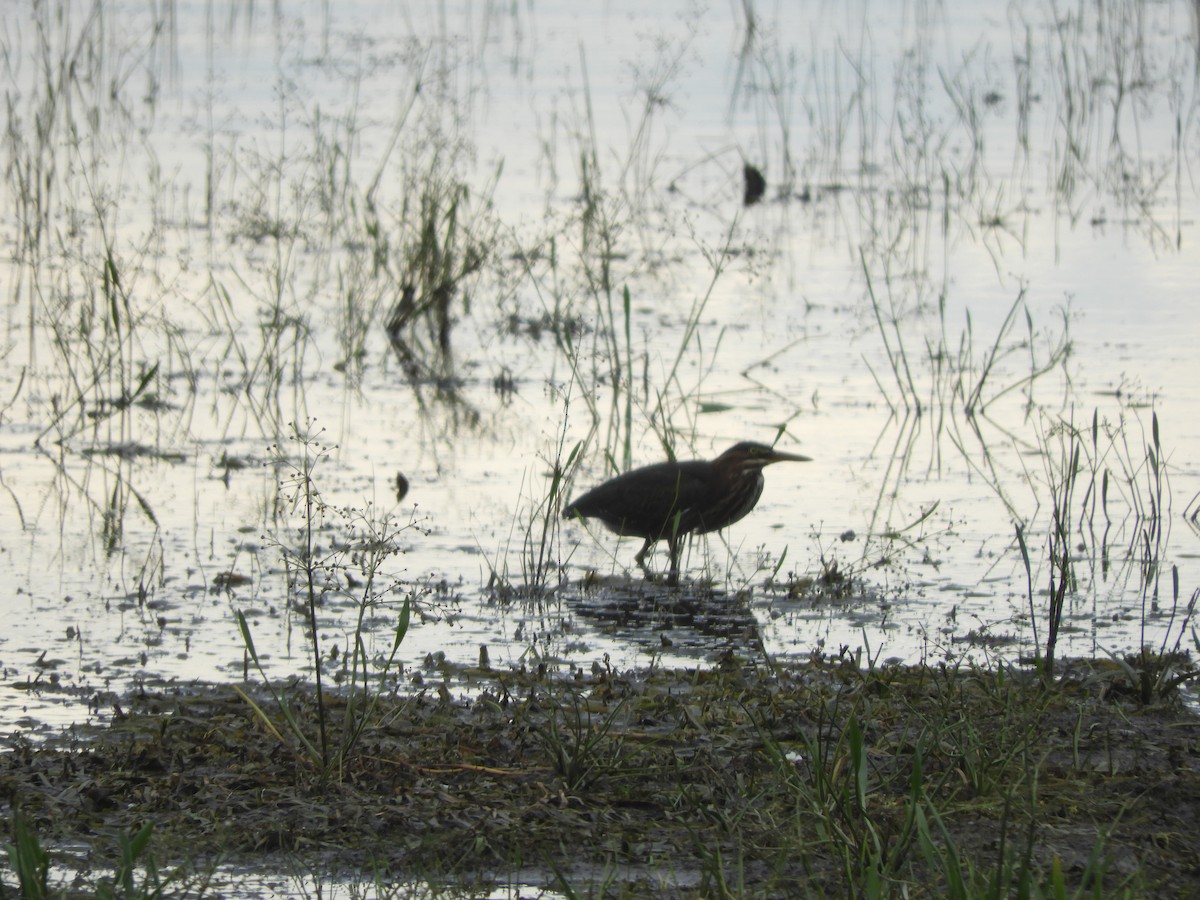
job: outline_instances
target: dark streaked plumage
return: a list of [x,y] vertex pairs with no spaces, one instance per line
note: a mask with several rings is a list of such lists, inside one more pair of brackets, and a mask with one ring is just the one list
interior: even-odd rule
[[740,442],[713,460],[669,461],[630,470],[605,482],[569,503],[563,513],[565,518],[581,517],[599,519],[606,527],[620,535],[642,537],[645,542],[635,558],[637,565],[645,570],[645,555],[658,540],[668,541],[670,560],[668,584],[677,584],[679,558],[685,536],[692,533],[706,533],[720,529],[741,519],[754,507],[762,493],[764,482],[762,468],[780,461],[810,461],[808,457],[786,453],[757,442]]

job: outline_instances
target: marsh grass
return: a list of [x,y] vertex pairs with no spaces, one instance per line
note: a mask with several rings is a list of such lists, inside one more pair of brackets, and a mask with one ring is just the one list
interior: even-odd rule
[[1068,593],[1075,593],[1077,585],[1073,560],[1073,538],[1072,517],[1075,509],[1074,498],[1076,481],[1079,470],[1080,448],[1077,432],[1068,424],[1063,424],[1064,439],[1060,443],[1060,452],[1056,460],[1052,455],[1048,459],[1048,482],[1052,520],[1047,541],[1047,555],[1049,560],[1047,628],[1043,673],[1052,678],[1058,634],[1061,627]]
[[[570,305],[572,317],[582,307],[587,307],[590,341],[568,332],[560,336],[560,344],[579,389],[573,394],[585,404],[592,420],[584,446],[604,460],[606,472],[622,472],[635,464],[634,449],[649,429],[666,456],[673,457],[678,440],[693,442],[705,375],[716,367],[721,337],[705,335],[700,323],[735,253],[739,232],[737,215],[733,215],[716,246],[708,246],[694,229],[689,234],[712,274],[707,286],[692,301],[673,349],[654,349],[650,329],[637,314],[638,307],[648,305],[641,293],[664,287],[641,272],[664,269],[662,238],[647,234],[649,224],[658,223],[662,232],[673,236],[680,226],[679,210],[651,203],[665,191],[649,146],[672,79],[678,75],[690,36],[659,49],[660,59],[639,76],[639,91],[646,99],[629,141],[614,164],[608,162],[597,134],[585,56],[581,58],[583,96],[574,133],[580,208],[571,223],[572,242],[553,242],[554,269],[578,273],[578,294]],[[694,363],[701,376],[692,384],[683,382],[685,363]],[[539,293],[560,297],[567,286],[557,279]],[[556,299],[554,306],[557,320],[563,304]],[[564,260],[564,249],[569,247],[573,257]]]
[[[158,84],[153,65],[139,71],[138,53],[108,41],[112,20],[108,9],[83,10],[70,3],[37,5],[29,10],[28,30],[7,31],[0,48],[6,70],[20,83],[5,95],[5,184],[17,210],[10,298],[26,308],[24,377],[28,373],[35,388],[29,399],[40,419],[35,443],[65,442],[84,434],[95,444],[117,446],[135,441],[134,406],[161,413],[169,375],[167,361],[184,362],[188,356],[180,335],[159,303],[154,259],[161,250],[162,232],[124,221],[121,209],[142,201],[157,189],[130,178],[131,161],[147,155],[143,131],[154,116]],[[133,108],[116,86],[138,73],[147,76],[141,104]],[[170,31],[165,12],[146,49],[169,61],[170,50],[156,42]]]
[[[620,289],[614,267],[625,259],[626,252],[621,245],[621,234],[628,225],[626,204],[605,188],[594,124],[591,96],[589,89],[585,94],[585,124],[579,128],[578,149],[581,207],[577,222],[579,231],[576,260],[595,323],[591,365],[581,372],[582,351],[567,334],[566,348],[573,375],[584,389],[580,394],[592,415],[592,431],[601,433],[603,454],[619,470],[629,467],[632,458],[633,436],[633,393],[632,296],[628,285]],[[608,384],[609,404],[607,411],[601,408],[597,392],[587,390],[588,385]],[[586,85],[586,60],[582,60],[583,71]]]
[[[516,598],[537,600],[545,598],[559,583],[564,562],[559,553],[559,534],[561,527],[561,509],[565,501],[566,476],[576,465],[582,444],[577,442],[567,449],[565,427],[559,433],[549,455],[538,457],[532,468],[523,472],[521,496],[503,543],[487,556],[489,575],[485,588],[494,598],[506,601]],[[509,562],[514,552],[518,555],[520,570],[514,572]]]
[[735,10],[739,17],[740,38],[736,60],[736,69],[730,93],[728,118],[732,119],[737,108],[744,103],[754,109],[756,120],[761,123],[757,136],[757,152],[763,160],[775,156],[780,161],[773,173],[776,194],[784,198],[796,192],[798,174],[794,151],[793,121],[800,89],[797,59],[785,50],[777,30],[759,11],[754,0],[744,0]]
[[[1162,576],[1169,544],[1170,516],[1169,466],[1165,458],[1157,412],[1152,411],[1148,439],[1139,421],[1123,415],[1110,423],[1095,409],[1089,427],[1078,427],[1071,417],[1051,421],[1041,442],[1050,520],[1046,533],[1045,568],[1044,611],[1035,598],[1033,566],[1028,539],[1031,523],[1016,523],[1016,544],[1024,571],[1036,664],[1044,678],[1054,678],[1057,641],[1068,606],[1082,594],[1080,567],[1085,567],[1089,590],[1096,593],[1102,584],[1114,580],[1120,584],[1133,580],[1138,597],[1139,649],[1131,654],[1116,654],[1102,648],[1116,663],[1116,674],[1146,704],[1195,677],[1195,666],[1181,648],[1189,632],[1195,642],[1194,613],[1200,590],[1182,604],[1177,565],[1172,564],[1169,611],[1161,598]],[[1139,453],[1129,437],[1136,424],[1144,439]]]
[[[340,780],[365,730],[379,723],[376,712],[410,623],[414,595],[397,582],[384,583],[384,564],[400,551],[397,536],[413,527],[390,517],[327,506],[317,485],[316,470],[332,449],[320,443],[321,433],[310,420],[303,429],[294,428],[292,440],[299,449],[298,460],[276,447],[276,463],[292,467],[292,473],[285,481],[280,499],[285,528],[297,518],[296,534],[275,537],[285,565],[289,596],[296,598],[304,612],[312,663],[317,734],[311,734],[293,709],[285,692],[276,688],[264,670],[246,617],[240,609],[236,615],[245,648],[283,719],[282,728],[274,721],[271,710],[265,709],[244,692],[239,693],[282,745],[299,747],[299,755],[317,768],[323,780]],[[333,705],[327,697],[323,671],[326,656],[318,613],[327,598],[343,594],[352,594],[357,612],[348,639],[339,702],[342,717],[332,742],[328,720]],[[397,594],[403,594],[389,645],[378,654],[366,643],[378,612],[388,610]],[[330,519],[337,520],[346,533],[345,542],[322,552],[316,541]]]
[[586,794],[596,780],[617,774],[624,764],[624,744],[622,730],[617,727],[626,704],[624,700],[602,705],[566,684],[552,685],[545,702],[550,714],[546,720],[532,729],[533,736],[568,791],[574,794]]
[[21,896],[25,898],[37,898],[47,896],[49,892],[48,882],[50,865],[49,856],[43,848],[37,836],[29,827],[21,813],[19,808],[14,808],[11,821],[11,843],[5,846],[9,867],[16,877]]
[[[988,140],[1009,141],[1004,129],[1011,121],[1016,128],[1014,172],[1029,173],[1033,129],[1041,121],[1053,130],[1051,190],[1056,213],[1076,222],[1098,190],[1158,243],[1163,230],[1152,209],[1179,163],[1173,146],[1151,160],[1131,151],[1150,94],[1165,88],[1175,104],[1188,72],[1178,59],[1148,57],[1144,17],[1135,4],[1120,3],[1102,10],[1078,10],[1056,19],[1044,43],[1022,13],[1013,21],[1013,55],[1015,94],[1011,117],[996,71],[987,58],[970,49],[958,60],[938,60],[939,49],[925,38],[916,38],[892,84],[894,117],[883,152],[892,159],[864,158],[858,169],[883,173],[858,200],[863,232],[857,247],[875,328],[882,342],[883,369],[867,364],[901,431],[895,450],[897,479],[908,470],[908,456],[919,448],[918,435],[930,438],[930,470],[942,468],[942,447],[948,439],[970,471],[990,484],[1015,518],[1022,504],[1013,496],[1000,445],[1029,443],[1000,404],[1019,392],[1027,415],[1040,409],[1036,390],[1054,371],[1061,371],[1062,398],[1051,397],[1051,405],[1070,402],[1068,363],[1072,350],[1069,307],[1048,327],[1035,320],[1024,283],[994,333],[981,335],[969,309],[960,328],[948,316],[952,298],[949,261],[964,235],[987,249],[999,269],[1003,258],[1002,233],[1026,247],[1030,210],[1025,200],[1005,201],[1013,182],[998,179]],[[846,71],[865,93],[854,102],[863,108],[889,108],[877,99],[871,59],[861,51],[857,57],[847,50],[833,72]],[[832,145],[845,145],[854,124],[849,107],[824,127]],[[938,122],[930,114],[942,98],[949,104],[950,120]],[[1034,96],[1035,73],[1044,74],[1051,96]],[[836,83],[816,93],[838,98],[843,94]],[[1153,528],[1143,555],[1155,557]],[[881,488],[881,498],[891,495],[890,482]],[[879,152],[870,139],[861,146]]]
[[[699,430],[699,418],[705,408],[705,380],[719,365],[722,333],[709,340],[700,324],[735,253],[738,227],[736,216],[716,246],[697,245],[711,272],[703,292],[694,297],[684,319],[682,331],[672,351],[652,359],[649,351],[634,355],[633,304],[631,289],[627,284],[620,293],[619,313],[611,291],[595,295],[595,339],[588,353],[568,332],[561,341],[571,368],[572,388],[562,392],[564,422],[569,420],[571,398],[581,397],[591,421],[589,429],[564,470],[572,484],[593,444],[604,461],[604,475],[616,475],[638,463],[633,457],[634,435],[649,429],[666,459],[677,458],[679,443],[694,444]],[[610,406],[602,409],[595,388],[597,384],[607,384]],[[692,381],[685,381],[684,372],[696,372]],[[787,426],[778,426],[776,439],[784,432]],[[638,356],[642,375],[638,378]],[[557,496],[566,499],[560,489]]]
[[[890,559],[907,544],[924,542],[912,525],[927,522],[940,501],[929,502],[907,527],[888,522],[902,484],[913,477],[930,477],[956,467],[946,461],[945,454],[952,451],[966,471],[986,483],[1015,519],[1021,502],[1013,495],[1009,456],[998,451],[1027,439],[1008,423],[1012,396],[1019,394],[1024,417],[1040,407],[1035,400],[1036,385],[1057,371],[1065,374],[1071,351],[1068,313],[1064,308],[1060,328],[1038,329],[1027,306],[1024,288],[1018,292],[993,335],[980,342],[969,309],[957,336],[947,321],[947,297],[939,294],[934,321],[902,284],[894,285],[885,268],[883,285],[878,289],[864,253],[860,257],[873,318],[887,362],[887,371],[878,372],[864,360],[891,414],[871,454],[883,447],[887,462],[880,482],[864,554]],[[896,434],[889,450],[884,441],[890,429]],[[892,537],[909,531],[907,539],[897,545]]]
[[494,225],[489,225],[485,214],[490,202],[487,192],[476,200],[465,183],[449,181],[438,166],[419,179],[416,205],[401,210],[399,218],[413,229],[400,254],[398,280],[399,295],[389,311],[385,327],[390,343],[407,375],[414,383],[430,383],[449,393],[453,393],[454,366],[451,341],[457,303],[465,316],[471,313],[470,279],[486,264],[494,244]]
[[[1033,863],[1040,773],[1045,765],[1040,721],[1053,703],[1049,695],[1032,698],[999,670],[994,679],[929,668],[916,684],[903,686],[885,668],[870,677],[883,693],[887,684],[914,703],[899,720],[884,715],[897,729],[891,732],[879,719],[886,701],[871,701],[871,693],[857,695],[846,710],[829,707],[793,751],[764,733],[764,745],[794,805],[787,818],[805,852],[833,856],[846,883],[858,885],[863,897],[891,896],[895,885],[915,876],[952,898],[1007,897],[1016,889],[1024,896],[1066,896],[1064,875],[1056,859],[1048,870]],[[949,811],[965,803],[984,815],[997,817],[999,837],[992,860],[967,846]],[[1073,896],[1082,896],[1106,884],[1105,834],[1100,832]],[[1028,802],[1029,827],[1013,834],[1015,812]]]
[[[861,257],[867,293],[890,372],[892,388],[867,364],[893,416],[918,417],[927,414],[937,419],[937,434],[947,431],[958,446],[963,443],[960,434],[975,428],[973,421],[986,416],[989,407],[1014,391],[1026,391],[1028,404],[1033,405],[1032,388],[1041,378],[1066,364],[1071,348],[1068,313],[1063,310],[1061,328],[1042,335],[1036,329],[1021,288],[994,334],[978,348],[971,312],[966,309],[963,330],[955,337],[946,321],[947,297],[940,295],[937,302],[938,318],[933,336],[921,337],[922,318],[911,305],[895,295],[889,278],[885,278],[886,301],[878,294],[865,255]],[[1004,361],[1028,357],[1027,371],[1003,365]],[[918,340],[922,345],[920,352],[910,348]]]
[[567,502],[564,492],[566,481],[565,474],[574,468],[582,445],[576,443],[566,453],[564,430],[556,447],[556,458],[549,462],[549,483],[544,495],[539,491],[534,502],[530,527],[524,530],[524,550],[522,554],[525,569],[523,573],[524,584],[536,591],[549,585],[551,575],[560,568],[555,554],[563,504]]
[[[7,110],[8,187],[25,205],[13,296],[29,305],[30,367],[47,419],[38,440],[67,440],[112,418],[125,440],[142,425],[128,422],[127,411],[136,405],[161,413],[177,402],[168,389],[179,378],[190,387],[179,422],[187,428],[187,405],[211,384],[246,407],[246,420],[268,437],[281,433],[286,419],[306,415],[306,384],[315,375],[314,332],[324,326],[315,301],[327,292],[338,295],[339,371],[360,380],[372,331],[382,330],[380,318],[410,279],[423,291],[416,299],[422,331],[404,335],[411,365],[451,385],[446,349],[460,301],[470,315],[465,274],[481,267],[490,237],[461,248],[453,243],[470,218],[467,181],[454,179],[468,142],[435,134],[438,103],[461,110],[463,99],[452,96],[448,72],[431,73],[428,53],[415,49],[400,65],[414,86],[397,112],[392,141],[364,186],[357,177],[362,127],[357,99],[365,71],[361,60],[348,65],[350,101],[330,117],[283,74],[284,60],[276,59],[274,116],[267,124],[270,140],[223,145],[211,58],[204,101],[202,218],[208,239],[205,287],[192,288],[186,273],[201,258],[185,227],[192,211],[187,190],[164,171],[147,137],[161,80],[172,76],[175,16],[166,10],[152,25],[144,58],[105,39],[112,27],[105,9],[82,15],[68,2],[57,18],[38,6],[29,47],[5,40],[1,51],[13,72],[29,63],[18,51],[30,50],[44,79],[31,79],[30,90],[10,95]],[[402,176],[422,191],[403,189],[394,236],[379,184],[394,175],[395,160],[403,160]],[[148,78],[148,94],[134,107],[119,88],[136,75]],[[391,152],[414,119],[415,143],[433,151],[425,155]],[[124,212],[141,201],[151,210],[149,225]],[[144,160],[148,171],[145,184],[128,177]],[[173,273],[163,258],[173,255],[182,263]],[[51,241],[51,222],[68,221]],[[369,246],[365,259],[345,249]]]
[[[885,279],[887,303],[881,300],[863,254],[861,261],[875,324],[884,346],[890,377],[871,372],[897,426],[870,526],[863,557],[895,561],[916,550],[929,560],[927,524],[941,501],[930,502],[909,525],[896,526],[886,520],[901,484],[911,475],[926,437],[929,450],[925,476],[943,471],[943,443],[947,441],[968,471],[982,479],[1020,524],[1019,499],[1013,495],[1004,457],[991,444],[1019,445],[1026,440],[1021,431],[998,425],[1005,417],[991,412],[1008,396],[1020,393],[1026,417],[1040,407],[1035,401],[1035,385],[1056,371],[1064,372],[1071,352],[1068,310],[1062,310],[1061,329],[1037,330],[1022,287],[992,336],[978,347],[972,318],[968,309],[962,333],[953,338],[946,317],[946,296],[938,296],[937,317],[918,352],[911,347],[928,323],[925,315],[909,302],[894,296],[890,279]],[[1045,483],[1049,493],[1049,509],[1057,510],[1051,532],[1057,536],[1048,550],[1051,567],[1049,617],[1035,615],[1031,568],[1025,566],[1037,654],[1047,654],[1050,672],[1064,604],[1076,581],[1073,562],[1075,472],[1081,461],[1077,455],[1047,464]],[[1015,545],[1027,563],[1026,526],[1018,524]],[[1051,448],[1042,443],[1042,459],[1052,458]],[[1045,622],[1045,632],[1039,636],[1037,621]],[[1074,426],[1062,423],[1064,434]]]
[[[99,900],[154,900],[160,898],[192,895],[203,896],[207,888],[208,876],[191,873],[183,866],[165,872],[160,870],[151,847],[154,825],[148,822],[130,834],[121,832],[117,838],[117,856],[109,876],[102,876],[95,883],[93,896]],[[11,843],[4,845],[9,867],[16,880],[16,892],[11,891],[0,882],[0,898],[15,897],[21,900],[37,900],[66,895],[66,887],[51,883],[51,855],[44,847],[18,806],[13,808],[10,829]]]
[[[798,666],[729,657],[715,667],[621,672],[600,666],[589,675],[470,667],[452,676],[472,685],[473,701],[452,701],[440,685],[380,700],[380,727],[366,731],[348,776],[334,792],[308,767],[297,768],[235,693],[221,688],[128,697],[128,715],[81,742],[18,747],[0,761],[40,833],[57,842],[104,821],[89,842],[123,828],[153,824],[157,857],[200,859],[231,852],[230,861],[276,861],[272,846],[321,872],[327,849],[354,871],[377,871],[388,884],[424,873],[453,891],[502,879],[550,886],[570,896],[595,896],[598,888],[630,896],[866,896],[975,897],[1190,896],[1197,876],[1185,865],[1196,836],[1185,827],[1196,803],[1192,776],[1176,766],[1190,739],[1174,716],[1132,703],[1093,677],[1085,663],[1055,685],[1015,666],[884,666],[868,655],[844,654]],[[63,785],[85,777],[94,791],[120,792],[131,806],[108,812],[77,808]],[[185,751],[192,796],[178,797],[178,754]],[[311,694],[295,707],[310,726],[317,710]],[[1162,802],[1162,778],[1169,772],[1173,803]],[[71,764],[81,752],[93,763],[87,770]]]
[[[223,389],[240,400],[265,437],[284,433],[289,416],[302,419],[307,413],[304,386],[314,348],[311,298],[320,288],[320,261],[307,260],[305,252],[313,238],[310,222],[319,212],[320,182],[302,163],[292,163],[281,149],[277,157],[260,151],[238,161],[252,174],[253,188],[232,201],[233,222],[230,240],[240,251],[232,255],[229,266],[211,269],[203,314],[221,349],[212,355]],[[281,146],[286,146],[289,126],[286,94],[280,89],[277,127]],[[229,273],[224,279],[215,274],[222,269]]]

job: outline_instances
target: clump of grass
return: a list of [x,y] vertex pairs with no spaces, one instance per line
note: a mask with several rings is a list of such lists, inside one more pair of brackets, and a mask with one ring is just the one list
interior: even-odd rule
[[[1150,634],[1155,620],[1162,617],[1161,576],[1169,543],[1169,475],[1157,412],[1152,412],[1149,437],[1138,452],[1130,439],[1130,421],[1123,416],[1115,422],[1103,421],[1095,409],[1088,428],[1077,427],[1072,418],[1059,418],[1050,425],[1042,446],[1049,497],[1050,521],[1046,539],[1046,608],[1042,612],[1035,601],[1034,578],[1026,523],[1016,523],[1016,542],[1025,574],[1036,663],[1045,678],[1054,678],[1055,651],[1068,598],[1080,591],[1080,563],[1092,565],[1091,582],[1136,580],[1139,603],[1139,651],[1121,656],[1108,651],[1131,688],[1145,702],[1164,696],[1192,677],[1192,666],[1179,656],[1184,638],[1192,624],[1197,594],[1185,605],[1181,604],[1178,569],[1172,565],[1171,605],[1161,637]],[[1124,574],[1115,579],[1110,563],[1113,537],[1125,535]]]
[[[1067,317],[1064,311],[1061,329],[1040,340],[1025,298],[1025,288],[1020,289],[995,334],[977,351],[972,316],[967,310],[963,329],[956,339],[951,336],[946,318],[946,295],[938,297],[939,327],[934,339],[924,338],[923,354],[910,351],[911,331],[921,320],[896,300],[890,278],[886,282],[886,306],[878,293],[863,251],[861,261],[872,311],[883,345],[895,392],[888,389],[872,368],[872,374],[894,416],[900,412],[919,417],[928,412],[939,420],[959,415],[970,421],[985,415],[989,406],[1014,391],[1031,389],[1037,381],[1066,362],[1071,350]],[[1028,370],[1010,370],[1001,365],[1005,360],[1026,355],[1029,359]],[[1037,344],[1044,343],[1047,348],[1039,357]],[[1022,321],[1025,325],[1024,334],[1016,329]]]
[[412,229],[398,263],[399,296],[390,309],[385,327],[390,342],[409,378],[418,383],[431,382],[445,390],[451,389],[454,370],[451,339],[457,303],[469,315],[471,304],[469,279],[481,270],[493,251],[494,236],[485,214],[490,202],[487,193],[475,199],[467,185],[450,179],[435,169],[422,178],[414,207],[402,209],[401,220]]
[[[100,900],[154,900],[165,897],[189,895],[203,896],[207,878],[187,875],[182,866],[166,873],[161,871],[151,848],[154,825],[147,821],[132,834],[121,832],[117,839],[118,856],[110,876],[101,877],[94,883],[94,896]],[[10,870],[16,877],[18,890],[14,895],[0,882],[0,898],[17,897],[21,900],[38,900],[67,895],[67,886],[53,886],[50,881],[51,857],[26,819],[19,806],[14,806],[11,822],[11,843],[4,846]]]
[[[557,552],[557,536],[560,529],[561,519],[558,513],[564,501],[565,472],[575,463],[581,445],[576,443],[563,461],[562,446],[558,447],[559,458],[552,460],[540,460],[535,471],[523,474],[521,506],[512,521],[507,544],[499,549],[495,558],[489,561],[489,579],[485,589],[494,597],[508,599],[516,597],[537,598],[544,596],[548,588],[557,583],[556,575],[562,564]],[[508,562],[514,536],[521,544],[518,554],[520,569],[519,573],[512,571]],[[541,482],[542,478],[549,483],[544,488]]]
[[611,773],[620,766],[624,744],[620,730],[616,727],[625,704],[623,700],[607,703],[602,711],[594,712],[597,701],[584,696],[570,685],[560,684],[546,696],[549,713],[545,720],[533,728],[533,737],[549,759],[554,770],[563,781],[565,788],[572,793],[584,792],[598,779]]
[[[28,825],[19,808],[14,808],[11,824],[11,843],[5,846],[9,867],[17,878],[21,897],[29,900],[50,896],[49,881],[50,858],[42,846],[37,836]],[[0,895],[7,896],[7,892],[0,885]]]
[[[1118,655],[1106,650],[1117,667],[1111,679],[1115,689],[1132,693],[1144,705],[1159,702],[1174,695],[1178,688],[1200,677],[1200,672],[1191,656],[1182,646],[1184,636],[1190,632],[1196,651],[1200,654],[1200,638],[1194,624],[1197,603],[1200,602],[1200,588],[1195,589],[1185,607],[1180,607],[1179,575],[1177,566],[1172,566],[1172,600],[1170,617],[1158,647],[1150,646],[1144,641],[1137,651]],[[1174,645],[1169,645],[1176,618],[1179,624]],[[1143,619],[1143,634],[1146,625]]]
[[[291,467],[291,475],[285,479],[281,499],[283,521],[300,521],[294,534],[274,537],[284,559],[288,593],[304,611],[313,667],[317,728],[313,736],[289,704],[286,694],[276,689],[264,671],[245,615],[239,610],[236,618],[248,653],[283,716],[282,730],[264,709],[243,692],[246,701],[282,743],[296,742],[301,756],[317,767],[323,779],[340,778],[365,729],[376,723],[376,710],[410,623],[413,597],[398,581],[386,582],[382,568],[388,559],[401,551],[396,538],[415,525],[351,509],[333,508],[323,500],[316,479],[316,470],[332,449],[319,443],[321,432],[310,419],[304,430],[294,427],[292,439],[300,449],[298,461],[275,447],[276,464]],[[322,668],[326,655],[320,639],[319,610],[328,596],[352,594],[357,612],[344,660],[343,685],[344,697],[336,744],[330,738],[329,707]],[[370,616],[392,604],[397,593],[402,595],[389,647],[378,658],[366,644]],[[345,528],[345,541],[323,552],[317,545],[317,534],[331,518]]]
[[1038,661],[1045,677],[1053,677],[1056,646],[1068,592],[1074,592],[1076,585],[1072,556],[1074,494],[1080,459],[1080,444],[1075,429],[1067,425],[1059,432],[1064,435],[1058,460],[1050,459],[1049,482],[1052,520],[1048,539],[1047,554],[1049,559],[1047,628],[1044,659]]
[[[934,895],[958,898],[1024,896],[1065,896],[1067,880],[1059,860],[1038,859],[1039,790],[1046,764],[1042,728],[1060,699],[1004,675],[948,669],[900,670],[870,667],[863,675],[864,691],[850,690],[844,702],[837,695],[813,709],[797,740],[779,741],[777,724],[760,720],[766,750],[780,783],[772,799],[787,798],[777,826],[788,838],[789,853],[807,869],[835,866],[841,883],[857,885],[862,897],[888,897],[896,886],[915,879]],[[1121,884],[1108,875],[1107,843],[1115,824],[1099,828],[1086,868],[1070,878],[1077,896]],[[986,816],[991,840],[983,849],[963,829],[966,808],[968,820]]]
[[535,490],[529,526],[523,530],[523,583],[527,591],[538,592],[548,586],[551,574],[558,569],[558,558],[555,552],[557,545],[556,539],[561,523],[560,511],[565,501],[566,473],[574,469],[581,447],[580,443],[575,444],[567,451],[565,445],[565,432],[560,432],[555,459],[548,461],[548,483],[545,491]]

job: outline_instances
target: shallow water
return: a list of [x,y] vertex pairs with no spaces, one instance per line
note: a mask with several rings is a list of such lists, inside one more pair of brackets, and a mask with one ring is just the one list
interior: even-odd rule
[[[0,567],[6,575],[0,715],[10,731],[34,731],[104,715],[114,693],[145,682],[255,678],[234,615],[244,612],[268,674],[311,673],[303,611],[289,595],[282,548],[296,546],[304,516],[287,503],[291,467],[304,457],[290,425],[314,419],[326,452],[312,474],[331,511],[314,524],[318,557],[342,566],[319,615],[330,677],[338,674],[355,628],[362,560],[346,550],[367,520],[394,515],[399,550],[376,575],[385,592],[365,620],[373,653],[385,652],[404,596],[419,608],[398,656],[406,674],[474,663],[485,645],[492,665],[694,664],[726,652],[796,656],[844,649],[882,658],[1014,660],[1045,639],[1053,481],[1061,481],[1064,420],[1080,429],[1081,467],[1069,505],[1073,572],[1059,656],[1192,643],[1184,608],[1196,589],[1198,458],[1196,255],[1196,38],[1188,3],[1056,6],[1032,2],[1011,5],[819,4],[795,20],[770,8],[749,29],[741,5],[440,5],[438,15],[390,4],[280,4],[278,14],[183,5],[157,30],[143,3],[4,13],[11,96],[3,211],[9,296],[0,364]],[[682,596],[629,572],[638,543],[557,520],[548,476],[580,447],[566,493],[662,454],[711,457],[738,439],[774,440],[814,462],[771,467],[759,507],[725,533],[692,541]],[[410,379],[384,328],[408,276],[422,194],[459,198],[457,244],[441,239],[443,260],[476,243],[483,263],[454,283],[447,358],[429,321],[418,320],[420,379]],[[801,589],[832,564],[855,579],[846,597]],[[742,207],[742,163],[760,166],[769,184],[763,203]],[[1035,598],[1031,603],[1013,523],[1026,529]],[[1157,420],[1161,482],[1146,462]],[[397,472],[411,489],[396,502]]]

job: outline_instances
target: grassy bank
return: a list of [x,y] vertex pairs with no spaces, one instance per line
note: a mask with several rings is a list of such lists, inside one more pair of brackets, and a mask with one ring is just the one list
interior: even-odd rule
[[[569,896],[1193,896],[1200,887],[1200,838],[1193,827],[1200,801],[1196,748],[1200,722],[1172,696],[1141,704],[1119,666],[1077,662],[1055,684],[1014,668],[875,667],[846,656],[780,668],[729,657],[708,670],[593,672],[566,677],[479,668],[455,673],[427,669],[416,694],[386,699],[337,779],[321,778],[306,754],[268,726],[232,688],[196,685],[126,699],[109,726],[42,745],[20,744],[0,758],[0,789],[22,809],[22,830],[48,848],[84,844],[95,852],[71,857],[84,871],[115,862],[118,847],[152,823],[146,858],[183,869],[176,887],[202,893],[198,878],[218,860],[269,870],[361,877],[399,897],[416,881],[454,894],[492,883],[532,882]],[[289,701],[294,714],[314,715],[313,696],[296,686]],[[449,678],[468,687],[469,701],[451,698]]]

